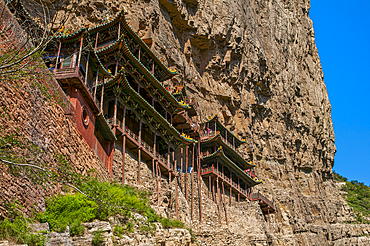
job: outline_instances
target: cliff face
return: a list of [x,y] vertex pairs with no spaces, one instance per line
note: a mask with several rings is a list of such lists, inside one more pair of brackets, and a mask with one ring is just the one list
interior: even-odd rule
[[[218,222],[217,206],[208,196],[206,184],[202,184],[202,194],[203,224],[196,223],[199,214],[195,208],[195,222],[191,224],[201,245],[341,245],[347,243],[369,245],[370,239],[364,235],[370,233],[370,228],[362,225],[348,225],[340,222],[353,220],[349,207],[342,198],[332,178],[332,170],[336,148],[331,116],[331,108],[323,78],[322,70],[315,42],[312,22],[309,17],[310,0],[293,1],[277,0],[270,1],[244,0],[130,0],[126,1],[116,0],[103,1],[97,0],[73,1],[74,5],[65,6],[75,10],[73,17],[73,27],[100,23],[101,19],[122,9],[126,10],[129,23],[140,36],[153,38],[152,47],[169,67],[176,67],[179,74],[174,80],[188,87],[188,91],[198,103],[200,115],[198,121],[203,122],[208,115],[218,114],[227,127],[237,134],[247,139],[248,143],[239,150],[257,163],[257,176],[265,182],[257,188],[275,203],[278,213],[271,215],[271,224],[262,214],[257,204],[248,201],[226,205],[229,225],[225,224],[225,215],[221,213],[222,225]],[[165,215],[173,216],[174,184],[169,185],[162,179],[166,191],[161,194],[161,207],[156,208]],[[180,193],[180,209],[183,220],[190,224],[189,203]],[[148,169],[147,181],[143,179],[154,192],[154,182]],[[130,155],[126,155],[127,163],[136,164]],[[128,177],[136,172],[133,168],[126,173]],[[198,209],[199,201],[195,198],[194,207]],[[199,189],[194,177],[194,191]]]
[[[130,25],[141,37],[153,37],[152,47],[168,66],[177,68],[179,74],[176,78],[177,83],[185,84],[194,98],[199,103],[200,113],[198,121],[204,121],[207,116],[217,114],[233,132],[246,138],[249,142],[239,150],[257,163],[257,174],[265,182],[257,188],[276,202],[277,213],[271,216],[272,220],[270,226],[255,209],[245,209],[254,205],[247,203],[228,208],[232,211],[229,220],[232,226],[226,230],[215,229],[217,220],[208,219],[212,228],[204,229],[208,226],[200,226],[198,236],[209,242],[209,238],[216,237],[219,246],[227,234],[234,235],[229,241],[235,243],[239,240],[265,244],[270,241],[279,244],[331,244],[360,239],[343,239],[346,235],[357,236],[365,233],[351,233],[352,227],[337,224],[351,219],[350,209],[341,197],[332,179],[332,170],[336,149],[334,143],[335,139],[331,117],[331,108],[323,78],[322,70],[315,42],[313,26],[309,16],[310,0],[294,1],[277,0],[271,1],[237,0],[175,0],[129,1],[109,0],[105,5],[100,1],[86,0],[78,4],[75,14],[74,23],[95,25],[103,17],[108,16],[121,9],[125,9]],[[205,230],[209,230],[208,237],[204,235]],[[245,227],[245,231],[237,231]]]

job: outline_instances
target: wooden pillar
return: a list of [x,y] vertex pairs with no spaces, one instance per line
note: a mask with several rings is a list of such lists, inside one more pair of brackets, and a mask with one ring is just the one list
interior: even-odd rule
[[152,73],[154,76],[154,71],[155,63],[153,59],[152,69]]
[[139,137],[138,135],[139,140],[138,153],[138,183],[140,186],[141,181],[140,183],[140,175],[141,159],[141,135],[142,121],[140,117],[139,126]]
[[200,165],[200,152],[201,148],[200,143],[200,138],[198,141],[198,151],[197,162],[198,178],[198,188],[199,204],[199,216],[200,224],[202,221],[202,213],[201,200],[201,180]]
[[176,197],[175,206],[176,217],[177,221],[179,219],[178,214],[178,184],[177,175],[175,178],[175,182],[176,186],[175,184]]
[[96,78],[95,82],[94,95],[93,96],[95,102],[96,100],[96,94],[98,83],[99,72],[99,68],[97,68]]
[[232,204],[232,200],[231,202],[232,194],[232,188],[230,185],[230,188],[229,193],[230,191],[229,198],[229,203],[231,207]]
[[125,122],[126,106],[127,105],[124,105],[123,116],[122,120],[123,134],[123,150],[122,155],[123,153],[122,164],[122,180],[123,186],[125,183],[125,153],[126,137]]
[[[193,195],[194,191],[193,186],[193,180],[194,164],[194,160],[195,144],[193,144],[192,157],[192,170],[190,174],[191,182],[191,219],[193,222]],[[172,123],[172,114],[171,116],[171,125]]]
[[225,216],[226,224],[228,225],[227,209],[226,206],[225,199],[225,195],[224,182],[222,181],[223,198],[222,201],[223,199],[223,204],[225,212]]
[[240,180],[238,177],[238,190],[239,188],[238,195],[238,202],[240,202]]
[[80,39],[81,40],[80,42],[80,46],[78,59],[77,68],[77,75],[79,70],[80,64],[82,53],[83,39],[83,38],[82,36]]
[[187,175],[188,167],[188,146],[186,146],[185,151],[185,198],[187,201],[188,196],[187,198],[187,179],[188,173]]
[[213,202],[216,202],[216,195],[215,192],[216,194],[215,189],[215,181],[213,178],[212,183],[212,188]]
[[217,205],[218,209],[219,219],[219,223],[222,224],[221,219],[221,213],[220,209],[221,199],[219,185],[219,179],[217,176],[216,180],[217,192],[218,200],[216,200]]
[[233,136],[233,147],[235,150],[235,138]]
[[184,160],[183,156],[184,152],[182,147],[181,149],[181,150],[180,154],[181,152],[180,166],[181,170],[180,175],[180,185],[182,192],[183,190],[183,177],[182,179],[183,175],[182,176],[183,168],[183,158]]
[[126,140],[126,136],[127,135],[123,134],[123,147],[122,156],[123,154],[122,163],[122,184],[125,185],[125,150]]
[[270,224],[270,211],[268,206],[268,216],[269,226]]
[[54,70],[54,72],[57,68],[58,63],[61,49],[61,44],[62,44],[60,40],[59,44],[58,53],[57,52],[56,62]]
[[[117,60],[116,59],[116,63],[115,74],[113,75],[117,75],[118,71],[118,62],[119,64],[118,60]],[[117,58],[118,59],[118,56]]]
[[88,53],[88,54],[86,65],[85,78],[84,82],[86,86],[87,84],[88,75],[89,69],[89,65],[90,53]]
[[126,116],[125,118],[126,112],[126,105],[124,105],[123,113],[122,126],[123,129],[122,129],[124,133],[126,132],[125,125],[125,120]]
[[158,161],[156,161],[156,175],[157,191],[157,206],[159,206],[159,189],[160,191],[159,184],[159,172]]
[[170,120],[171,126],[173,123],[173,116],[174,115],[170,114]]
[[155,164],[156,160],[155,162],[155,156],[152,160],[152,178],[156,177],[156,171],[155,166],[156,168]]
[[118,34],[117,39],[121,38],[120,37],[121,27],[121,21],[119,21],[118,30]]
[[141,46],[139,46],[138,59],[140,62],[141,58]]
[[117,106],[118,98],[119,97],[115,96],[114,105],[114,113],[113,120],[114,128],[114,132],[116,131],[115,128],[116,130],[117,120]]
[[98,38],[98,36],[99,32],[96,33],[95,47],[95,52],[97,50]]
[[100,109],[103,115],[104,115],[103,107],[104,99],[103,101],[104,97],[104,88],[105,86],[103,82],[101,94]]
[[212,200],[212,179],[210,174],[209,179],[209,195]]

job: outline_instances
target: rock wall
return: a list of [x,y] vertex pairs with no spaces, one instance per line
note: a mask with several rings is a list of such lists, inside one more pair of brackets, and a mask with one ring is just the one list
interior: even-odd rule
[[[57,83],[51,77],[45,76],[51,79],[46,81],[57,89],[54,93],[60,93],[65,103],[63,108],[56,103],[48,99],[38,90],[31,90],[27,82],[22,83],[26,90],[18,89],[7,83],[0,83],[0,106],[1,110],[0,125],[2,130],[2,134],[17,134],[35,145],[42,151],[33,153],[40,161],[40,163],[33,163],[38,165],[42,162],[51,166],[56,163],[55,157],[61,154],[75,167],[78,172],[85,174],[91,169],[95,169],[99,177],[103,179],[110,179],[109,175],[104,166],[85,141],[77,130],[74,121],[73,115],[66,115],[66,108],[73,107],[61,89],[58,91]],[[30,212],[34,208],[39,211],[45,207],[45,197],[58,191],[62,185],[51,186],[44,190],[29,178],[25,173],[21,172],[19,176],[15,176],[10,172],[7,165],[0,163],[1,170],[0,177],[0,216],[4,211],[4,206],[7,201],[11,202],[18,201],[25,207],[25,212]]]
[[[257,174],[265,183],[256,187],[274,201],[278,212],[270,217],[271,223],[262,213],[257,204],[247,201],[218,205],[210,198],[206,182],[201,181],[202,193],[202,223],[199,223],[199,200],[197,175],[193,175],[194,195],[194,217],[191,223],[191,203],[179,188],[179,217],[194,229],[200,245],[369,245],[369,226],[347,224],[343,222],[353,220],[350,208],[343,199],[332,178],[332,170],[336,149],[334,143],[335,139],[331,119],[331,108],[323,78],[322,69],[315,43],[313,26],[309,16],[310,0],[294,1],[277,0],[267,1],[245,0],[136,0],[82,1],[73,0],[65,8],[74,10],[72,29],[86,24],[95,25],[103,18],[125,8],[131,26],[140,36],[153,36],[152,47],[169,67],[175,67],[180,74],[173,80],[187,86],[189,92],[198,103],[200,115],[197,120],[201,122],[209,115],[218,114],[228,128],[247,139],[248,143],[240,149],[247,157],[257,163]],[[45,127],[39,127],[39,139],[48,139],[48,148],[66,150],[74,164],[100,166],[75,129],[70,133],[61,110],[44,104],[42,108],[49,109],[37,113],[43,115]],[[142,164],[142,187],[153,192],[153,206],[158,212],[174,218],[175,181],[169,184],[167,178],[161,177],[161,191],[159,203],[156,199],[156,182],[148,165]],[[18,98],[27,98],[27,95],[10,96],[19,92],[1,85],[2,104],[7,103],[16,119],[8,125],[12,130],[12,124],[27,125],[36,113],[25,109],[33,108],[32,100],[24,102]],[[126,173],[127,183],[134,184],[137,173],[137,163],[135,155],[128,152],[126,156],[127,169]],[[118,143],[115,153],[115,172],[119,181],[120,165],[123,156]],[[12,179],[4,176],[1,185]],[[27,126],[24,131],[25,137],[30,135]],[[228,226],[226,222],[225,205],[228,217]],[[40,140],[40,146],[47,142]]]
[[[214,202],[208,201],[206,185],[202,186],[206,222],[197,228],[201,243],[227,242],[234,245],[248,237],[251,244],[336,245],[347,243],[361,244],[369,238],[356,238],[364,234],[361,226],[339,224],[353,219],[350,208],[342,198],[332,178],[332,168],[334,164],[335,140],[331,118],[331,108],[323,78],[323,74],[315,42],[313,26],[309,16],[310,0],[294,1],[274,0],[270,1],[240,0],[229,1],[209,0],[149,0],[125,1],[111,0],[102,5],[100,1],[86,0],[76,6],[74,23],[96,25],[102,17],[112,15],[118,10],[125,9],[131,26],[140,36],[153,36],[152,47],[168,66],[177,68],[179,75],[173,80],[188,87],[190,93],[199,104],[200,114],[198,121],[203,122],[208,115],[218,114],[229,129],[247,139],[248,143],[240,149],[246,156],[257,163],[257,175],[265,182],[257,188],[274,201],[278,208],[269,225],[256,206],[247,201],[227,208],[230,212],[229,227],[219,226]],[[180,208],[188,214],[189,203]],[[220,239],[223,234],[228,240]],[[209,233],[204,232],[209,227]]]

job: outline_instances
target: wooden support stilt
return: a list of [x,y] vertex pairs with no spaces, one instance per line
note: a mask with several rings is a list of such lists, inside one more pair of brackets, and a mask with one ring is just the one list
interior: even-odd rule
[[217,176],[216,180],[217,192],[218,200],[217,197],[215,198],[217,199],[216,202],[218,210],[219,217],[219,221],[220,225],[222,225],[221,218],[221,213],[220,209],[221,199],[219,185],[219,181]]
[[268,216],[269,226],[270,224],[270,211],[268,206]]
[[139,186],[141,182],[140,181],[140,175],[141,159],[141,149],[139,146],[138,153],[138,167],[137,178],[138,184]]
[[201,179],[200,156],[201,149],[200,144],[200,138],[198,141],[198,149],[197,162],[198,180],[198,187],[199,205],[199,218],[200,224],[202,221],[202,215],[201,194]]
[[180,173],[180,187],[182,191],[184,190],[183,187],[183,174],[182,176],[183,168],[183,158],[184,160],[183,156],[184,152],[183,154],[183,148],[181,148],[181,153],[180,166],[181,170]]
[[176,217],[177,221],[179,219],[178,212],[178,180],[176,175],[175,180],[175,188],[176,194],[175,207]]
[[188,173],[187,175],[188,165],[188,146],[186,146],[185,153],[185,197],[186,201],[188,199],[187,194],[187,179]]
[[213,202],[216,202],[215,193],[215,181],[213,178],[212,183],[212,188],[213,186],[212,192],[213,198]]
[[157,206],[159,206],[159,191],[160,193],[159,181],[160,177],[159,176],[160,171],[158,166],[158,162],[156,162],[156,174],[157,190]]
[[152,161],[152,176],[153,178],[156,177],[155,161],[155,158],[153,158]]
[[223,198],[222,201],[223,199],[223,204],[225,212],[225,217],[226,223],[228,226],[228,221],[227,210],[225,200],[225,195],[224,182],[222,181]]
[[138,155],[138,185],[142,184],[141,183],[140,176],[141,160],[141,135],[142,121],[140,117],[139,124],[139,132],[138,136],[139,140]]
[[122,184],[125,185],[125,154],[126,140],[126,136],[124,133],[123,138],[123,145],[122,156],[123,154],[122,161]]
[[231,207],[232,204],[232,198],[231,200],[232,196],[232,188],[230,185],[230,188],[229,193],[230,191],[229,198],[229,203]]
[[212,179],[210,175],[209,177],[209,194],[211,200],[212,198]]
[[[193,222],[193,196],[194,198],[193,193],[194,193],[193,186],[193,180],[194,164],[194,156],[195,146],[193,143],[192,158],[192,172],[190,173],[191,183],[191,219]],[[172,114],[171,116],[171,122],[172,120]]]

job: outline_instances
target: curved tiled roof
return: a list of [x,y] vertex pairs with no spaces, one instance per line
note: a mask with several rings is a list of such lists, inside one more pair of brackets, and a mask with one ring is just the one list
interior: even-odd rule
[[233,156],[242,164],[244,164],[244,166],[248,168],[254,167],[256,166],[248,162],[231,146],[222,139],[220,134],[218,132],[215,136],[209,139],[202,141],[202,144],[209,143],[215,141],[216,141],[222,146],[223,146],[228,149]]
[[169,76],[173,76],[177,74],[177,72],[174,72],[168,69],[163,63],[153,52],[139,36],[132,29],[128,24],[122,9],[116,16],[114,19],[104,24],[102,24],[88,30],[89,33],[92,34],[105,29],[114,25],[120,21],[121,19],[124,28],[144,49],[156,62]]
[[[181,134],[161,115],[144,99],[133,89],[127,80],[126,76],[125,75],[124,68],[122,68],[117,74],[117,75],[112,78],[103,85],[108,88],[111,87],[119,82],[120,86],[122,86],[127,90],[123,91],[136,99],[134,100],[139,103],[146,111],[149,114],[154,118],[160,122],[161,122],[161,126],[167,130],[169,134],[171,134],[175,139],[181,143],[180,146],[186,146],[196,141],[194,140],[186,139],[185,137],[181,136]],[[99,85],[98,90],[101,90],[101,85],[100,87]]]
[[244,180],[251,184],[252,184],[252,186],[262,183],[262,181],[257,181],[255,180],[246,173],[239,167],[227,157],[221,147],[217,151],[207,156],[200,158],[205,161],[211,160],[215,158],[220,158],[234,170],[239,173]]
[[217,121],[222,128],[234,137],[237,142],[238,146],[239,145],[246,142],[245,140],[240,139],[240,137],[238,137],[232,132],[224,125],[220,122],[217,115],[214,116],[214,117],[206,121],[205,123],[209,123],[215,121]]
[[115,42],[104,48],[96,52],[98,56],[104,54],[106,54],[106,52],[110,52],[115,49],[119,47],[120,47],[124,50],[123,51],[127,58],[131,61],[133,65],[141,71],[144,75],[147,80],[154,82],[152,83],[154,87],[160,90],[161,94],[179,110],[187,109],[188,107],[187,105],[183,105],[179,103],[175,97],[170,93],[167,90],[147,68],[133,55],[128,47],[123,35],[121,35],[121,37],[115,41]]

